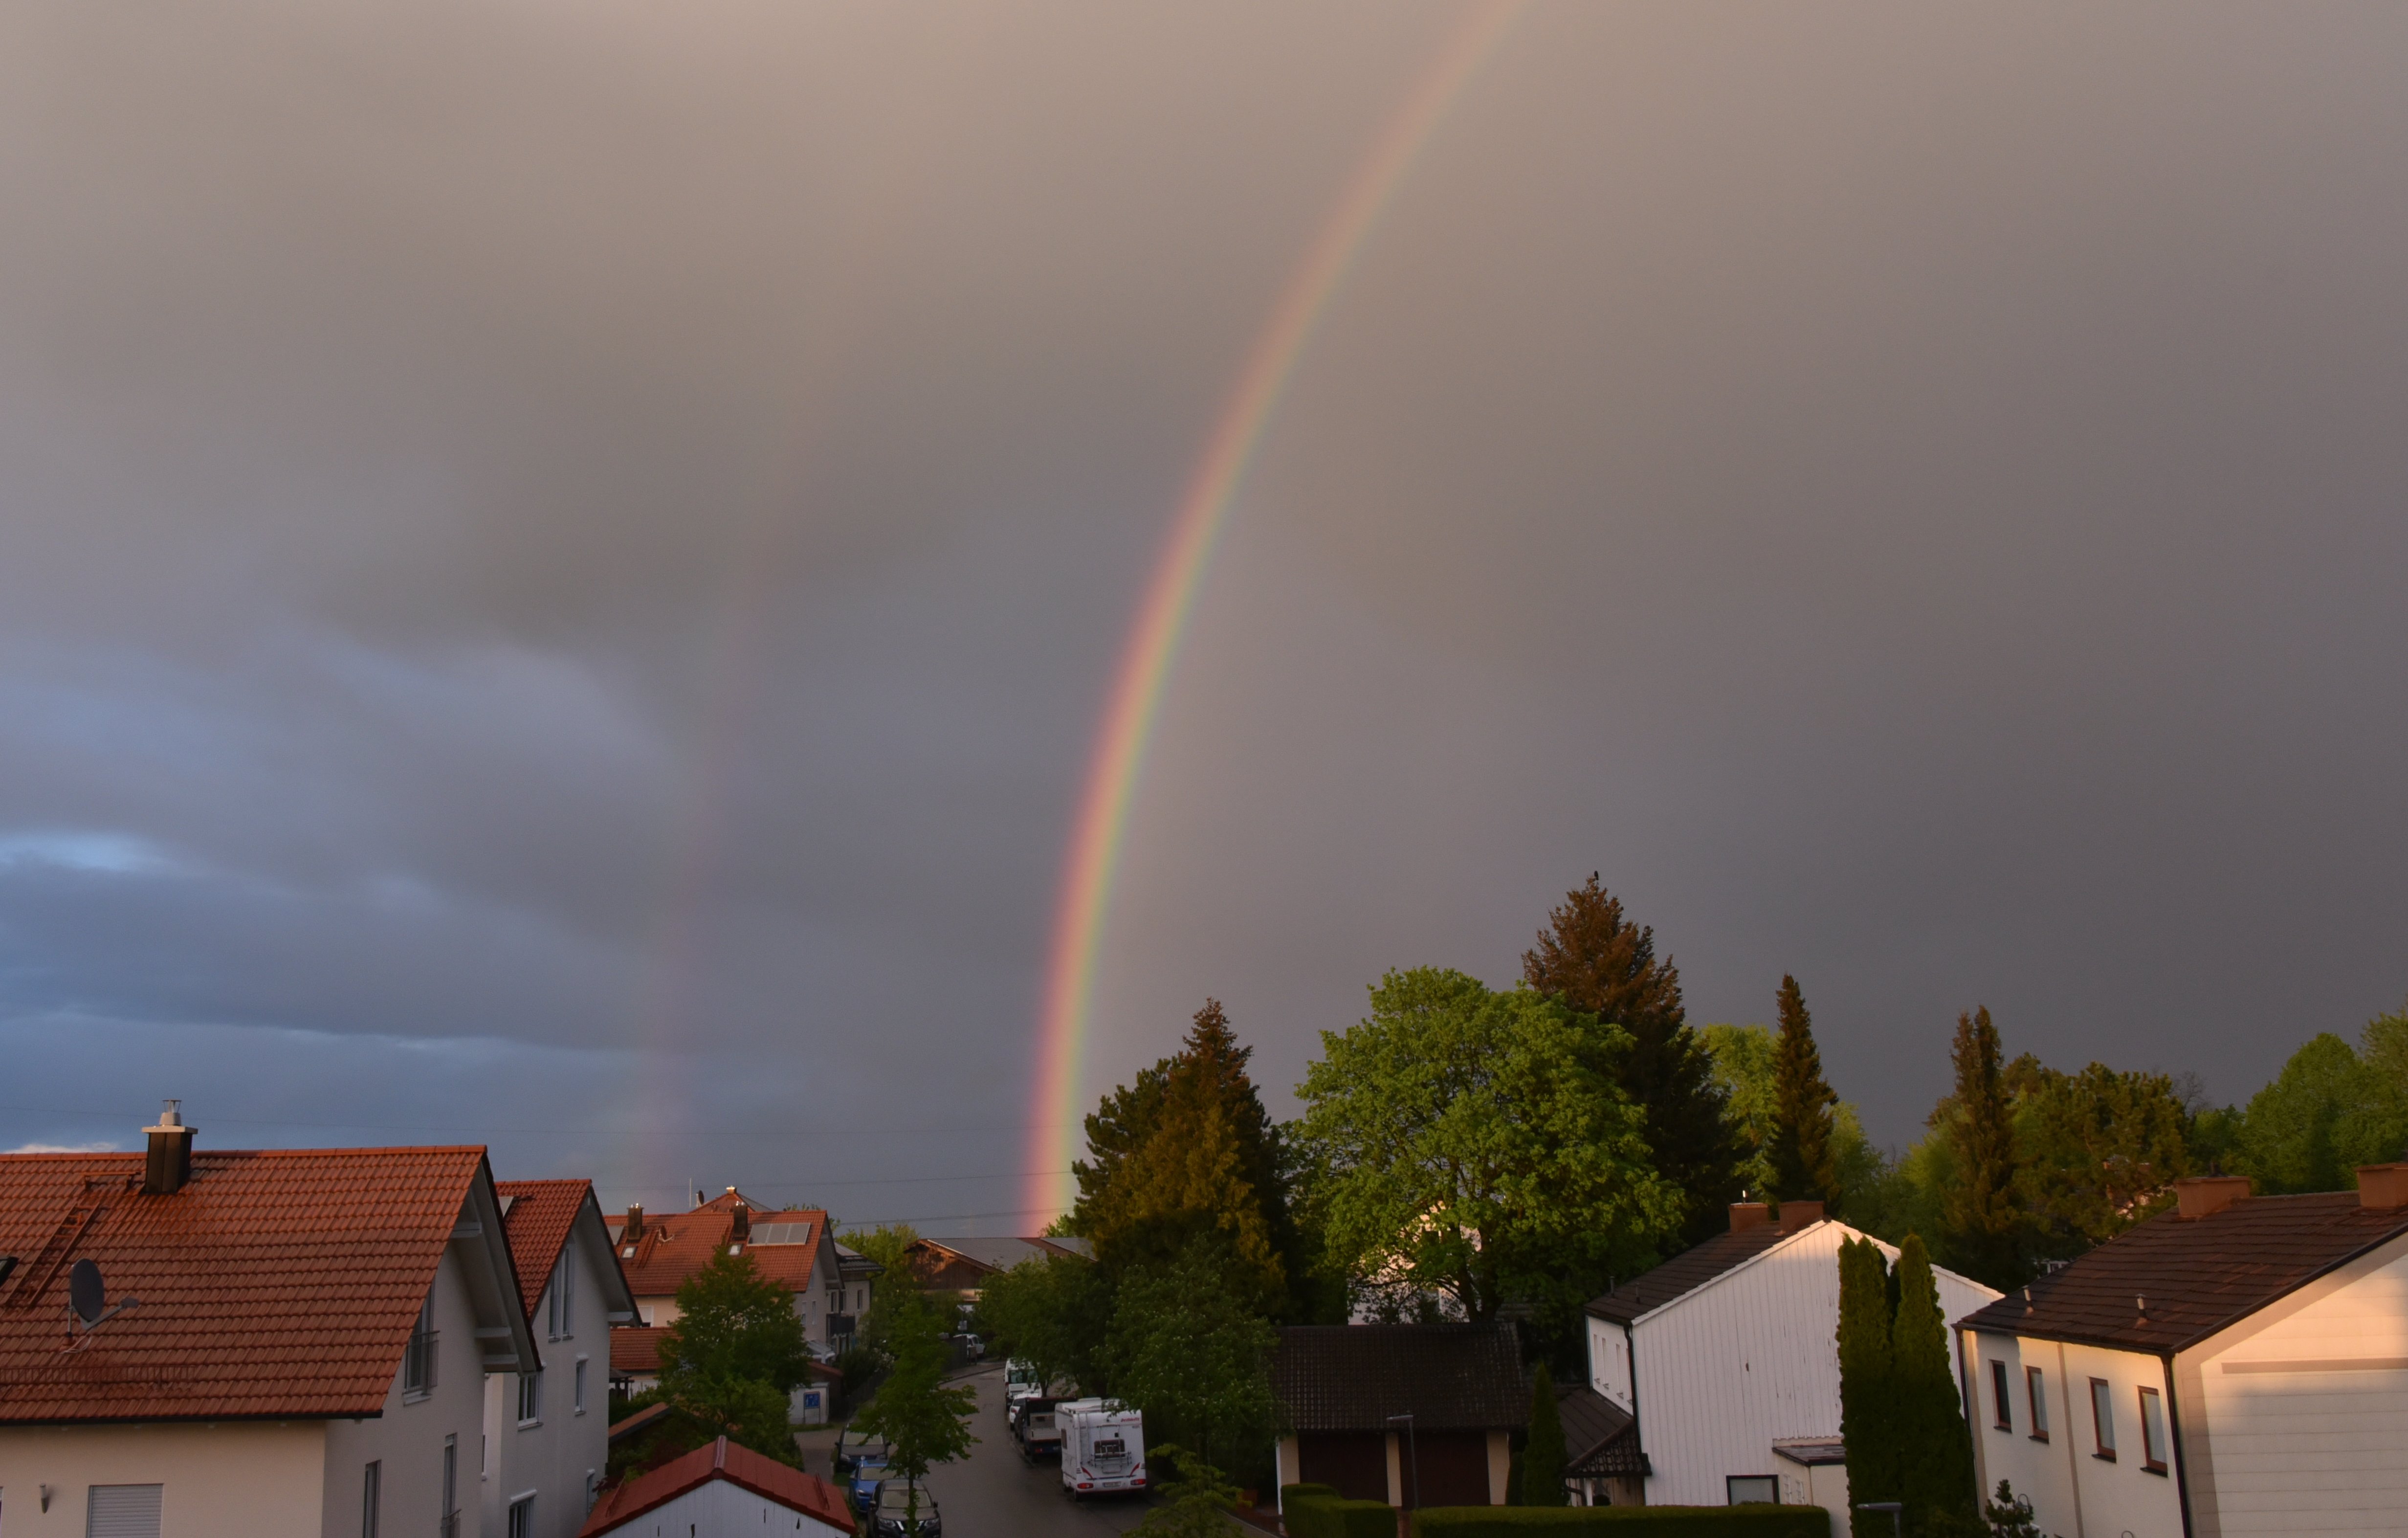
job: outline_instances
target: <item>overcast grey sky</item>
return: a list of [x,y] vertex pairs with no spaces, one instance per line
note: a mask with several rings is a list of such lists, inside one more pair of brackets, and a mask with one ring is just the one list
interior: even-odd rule
[[[36,0],[0,12],[0,1144],[120,1143],[173,1094],[214,1143],[488,1141],[503,1175],[593,1173],[609,1200],[672,1203],[690,1182],[989,1233],[1018,1227],[1041,966],[1070,820],[1114,662],[1178,499],[1281,286],[1384,123],[1462,22],[1453,6],[455,3],[113,8]],[[2355,1028],[2408,993],[2407,653],[2408,13],[2395,7],[1629,7],[1532,4],[1429,141],[1326,315],[1238,500],[1165,702],[1107,935],[1090,1096],[1168,1048],[1205,993],[1226,1000],[1282,1111],[1321,1029],[1348,1025],[1382,969],[1440,962],[1506,983],[1550,901],[1596,869],[1680,960],[1695,1019],[1765,1019],[1784,970],[1806,988],[1832,1079],[1883,1141],[1906,1141],[1942,1085],[1955,1012],[1986,1001],[2014,1052],[2198,1072],[2219,1100],[2247,1096],[2310,1034]]]

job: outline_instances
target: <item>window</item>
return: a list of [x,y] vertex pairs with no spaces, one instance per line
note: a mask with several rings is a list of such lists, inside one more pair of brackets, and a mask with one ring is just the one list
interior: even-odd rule
[[533,1514],[536,1496],[531,1492],[512,1502],[508,1510],[507,1538],[532,1538],[535,1531]]
[[586,1512],[590,1514],[598,1498],[599,1473],[596,1470],[590,1469],[585,1472],[584,1480],[584,1503]]
[[365,1465],[361,1538],[378,1538],[380,1501],[381,1468],[380,1460],[371,1460]]
[[439,1526],[440,1538],[458,1538],[459,1517],[457,1492],[457,1435],[446,1435],[443,1445]]
[[433,1325],[432,1295],[431,1291],[422,1307],[421,1314],[406,1346],[402,1386],[405,1401],[426,1398],[437,1386],[437,1347],[438,1335]]
[[1727,1497],[1729,1504],[1756,1503],[1779,1503],[1778,1476],[1727,1476]]
[[2112,1389],[2107,1380],[2094,1378],[2089,1380],[2094,1421],[2095,1448],[2094,1456],[2106,1460],[2115,1460],[2116,1451],[2112,1409]]
[[95,1485],[88,1487],[86,1538],[160,1538],[164,1486],[159,1484],[140,1485]]
[[2043,1371],[2037,1367],[2027,1367],[2026,1375],[2031,1440],[2046,1443],[2049,1439],[2045,1379]]
[[554,1268],[549,1293],[549,1338],[555,1341],[573,1337],[573,1295],[574,1280],[573,1249],[565,1247]]
[[2013,1425],[2007,1364],[2003,1360],[1994,1359],[1989,1363],[1994,1411],[1994,1427],[2000,1430],[2012,1433]]
[[573,1382],[573,1412],[577,1415],[586,1414],[587,1403],[588,1358],[580,1356],[575,1360]]
[[542,1417],[542,1373],[539,1369],[534,1372],[521,1373],[519,1377],[518,1421],[522,1427],[538,1424]]
[[2154,1388],[2143,1387],[2139,1389],[2141,1421],[2143,1437],[2143,1470],[2162,1475],[2168,1473],[2166,1433],[2159,1391]]

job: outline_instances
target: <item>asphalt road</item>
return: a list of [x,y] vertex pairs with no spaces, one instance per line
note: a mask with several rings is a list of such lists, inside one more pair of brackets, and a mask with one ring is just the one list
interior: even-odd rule
[[[999,1364],[955,1381],[977,1389],[981,1406],[969,1428],[980,1440],[965,1461],[933,1469],[926,1483],[938,1501],[947,1538],[1092,1538],[1126,1532],[1143,1517],[1151,1503],[1141,1499],[1121,1498],[1073,1502],[1060,1489],[1058,1466],[1050,1461],[1024,1464],[1000,1414],[1003,1372]],[[805,1434],[805,1462],[811,1473],[829,1473],[827,1445],[833,1433]]]

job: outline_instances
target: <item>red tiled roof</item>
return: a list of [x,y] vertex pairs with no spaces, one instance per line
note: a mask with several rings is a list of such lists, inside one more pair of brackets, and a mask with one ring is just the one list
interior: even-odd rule
[[[617,1250],[632,1291],[640,1298],[674,1295],[679,1286],[719,1256],[725,1254],[733,1239],[733,1198],[724,1198],[683,1214],[647,1216],[644,1234],[631,1258],[623,1241]],[[826,1230],[826,1213],[819,1210],[753,1210],[750,1220],[755,1231],[769,1224],[805,1226],[809,1232],[798,1242],[746,1244],[760,1275],[794,1292],[812,1286],[813,1267]]]
[[1971,1329],[2157,1353],[2184,1350],[2381,1243],[2408,1232],[2408,1207],[2367,1208],[2354,1192],[2245,1198],[2203,1218],[2185,1219],[2172,1210],[2148,1219],[2030,1286],[1966,1316],[1957,1323]]
[[849,1535],[855,1531],[853,1513],[835,1486],[720,1437],[712,1445],[697,1448],[634,1480],[607,1491],[595,1505],[580,1531],[580,1538],[597,1538],[717,1477]]
[[656,1373],[660,1369],[659,1344],[666,1327],[630,1326],[614,1328],[609,1331],[610,1369],[613,1373]]
[[504,1225],[517,1273],[523,1310],[530,1324],[576,1218],[592,1188],[590,1181],[580,1179],[496,1182],[497,1192],[508,1203]]
[[[484,1168],[484,1149],[470,1147],[194,1152],[190,1183],[174,1194],[143,1194],[144,1154],[0,1155],[0,1252],[22,1259],[0,1291],[0,1422],[367,1416],[380,1413],[463,1206]],[[110,1299],[140,1301],[67,1351],[67,1268],[83,1258],[98,1265]]]

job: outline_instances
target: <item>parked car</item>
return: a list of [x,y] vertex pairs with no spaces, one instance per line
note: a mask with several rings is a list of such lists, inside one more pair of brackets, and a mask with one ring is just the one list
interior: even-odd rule
[[852,1473],[857,1461],[865,1457],[872,1457],[883,1461],[891,1450],[883,1437],[871,1433],[858,1432],[848,1427],[840,1430],[833,1451],[833,1465],[836,1475],[840,1479]]
[[1011,1430],[1024,1460],[1034,1463],[1039,1458],[1057,1454],[1061,1445],[1054,1399],[1041,1395],[1028,1395],[1013,1401]]
[[918,1538],[941,1538],[941,1525],[936,1499],[924,1486],[914,1490],[909,1480],[890,1479],[881,1482],[874,1508],[873,1526],[874,1538],[911,1538],[914,1514],[918,1524]]
[[964,1333],[959,1338],[967,1358],[975,1361],[984,1359],[985,1346],[982,1337],[974,1333]]
[[882,1451],[874,1455],[865,1455],[857,1459],[851,1474],[853,1501],[856,1510],[866,1515],[871,1512],[878,1499],[880,1487],[887,1481],[891,1461],[887,1453]]

